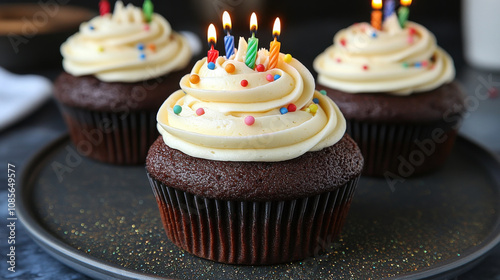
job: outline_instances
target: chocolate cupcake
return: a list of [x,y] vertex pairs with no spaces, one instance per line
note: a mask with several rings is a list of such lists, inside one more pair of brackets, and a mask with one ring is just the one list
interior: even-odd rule
[[463,92],[460,86],[454,81],[455,71],[452,58],[442,49],[437,46],[435,37],[424,27],[414,22],[407,22],[403,29],[394,13],[386,19],[381,30],[376,30],[367,23],[358,23],[338,32],[334,38],[334,43],[315,59],[314,67],[318,74],[318,89],[323,91],[335,101],[347,119],[347,132],[358,144],[365,159],[365,167],[363,174],[399,180],[423,173],[434,171],[443,165],[450,153],[465,109]]
[[69,128],[71,139],[81,154],[100,161],[115,164],[144,164],[148,148],[158,136],[156,129],[156,112],[169,93],[178,87],[178,79],[189,70],[188,64],[191,58],[191,51],[185,38],[172,30],[170,24],[160,15],[154,13],[148,22],[141,9],[130,4],[124,7],[122,1],[117,1],[113,13],[100,16],[80,25],[80,32],[70,37],[61,47],[63,58],[63,66],[65,70],[55,81],[55,98],[59,102],[62,114]]
[[197,256],[219,262],[234,264],[258,265],[282,263],[302,259],[320,253],[328,246],[327,242],[338,235],[344,223],[362,169],[363,159],[355,142],[345,134],[345,119],[331,99],[314,90],[314,78],[301,63],[294,59],[284,60],[284,54],[279,55],[277,67],[269,69],[269,52],[263,48],[257,54],[256,63],[258,71],[245,65],[246,41],[241,39],[236,53],[228,59],[219,56],[212,71],[208,66],[207,60],[203,59],[196,63],[190,75],[183,76],[180,83],[182,89],[174,93],[167,99],[158,112],[158,129],[161,135],[150,148],[146,163],[147,172],[157,201],[167,236],[174,244]]

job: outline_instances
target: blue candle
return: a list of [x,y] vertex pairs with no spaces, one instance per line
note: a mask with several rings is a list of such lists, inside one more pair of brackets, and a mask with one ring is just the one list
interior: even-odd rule
[[231,20],[229,15],[227,11],[224,11],[223,16],[223,27],[227,34],[224,38],[226,57],[228,60],[234,53],[234,48],[235,50],[234,43],[234,36],[230,35],[231,24]]
[[391,15],[395,12],[395,5],[396,5],[394,0],[385,0],[384,7],[384,19],[388,18]]

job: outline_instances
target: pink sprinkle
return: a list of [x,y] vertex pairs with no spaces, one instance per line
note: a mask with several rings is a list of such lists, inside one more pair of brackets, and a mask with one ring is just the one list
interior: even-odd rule
[[248,116],[246,117],[245,117],[244,121],[246,125],[250,126],[254,124],[255,122],[255,118],[252,116]]
[[343,62],[342,61],[341,58],[336,58],[336,62],[339,63]]
[[248,81],[246,80],[242,80],[240,84],[242,84],[240,85],[244,87],[248,86]]
[[427,67],[428,65],[428,61],[422,61],[421,65],[422,63],[422,67]]
[[266,76],[266,80],[270,82],[274,81],[274,77],[270,74],[267,74]]
[[368,65],[363,65],[362,67],[364,71],[365,69],[365,71],[369,69],[369,66]]
[[196,114],[199,116],[203,115],[204,113],[205,115],[205,112],[203,108],[199,108],[196,110]]
[[409,44],[413,44],[414,40],[413,41],[413,36],[409,35],[411,36],[408,36],[408,40],[407,40]]
[[144,30],[149,31],[150,29],[150,28],[149,24],[145,24],[144,26]]
[[488,89],[489,98],[494,99],[492,98],[497,98],[499,94],[499,92],[497,88],[493,87],[492,87]]
[[342,38],[340,41],[341,45],[345,47],[347,43],[346,40],[347,39]]

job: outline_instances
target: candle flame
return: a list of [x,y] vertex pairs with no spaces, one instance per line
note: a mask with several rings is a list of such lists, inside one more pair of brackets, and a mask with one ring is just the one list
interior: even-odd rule
[[207,36],[208,38],[208,43],[212,43],[215,44],[217,40],[216,31],[214,24],[210,24],[208,28]]
[[273,30],[273,36],[277,37],[278,36],[280,35],[281,27],[281,25],[279,17],[277,17],[274,23]]
[[[372,0],[372,8],[375,9],[381,9],[382,7],[382,0]],[[402,0],[400,1],[404,1],[406,0]]]
[[401,5],[406,6],[410,6],[412,2],[412,0],[402,0],[400,1]]
[[232,24],[230,16],[228,12],[224,10],[222,18],[223,24],[223,28],[226,29],[230,30],[232,28]]
[[252,31],[256,31],[258,27],[257,21],[257,17],[254,11],[251,15],[250,22],[250,30]]

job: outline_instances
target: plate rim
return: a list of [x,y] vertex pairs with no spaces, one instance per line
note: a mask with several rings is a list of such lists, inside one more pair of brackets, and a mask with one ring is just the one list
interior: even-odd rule
[[[98,277],[104,279],[114,279],[118,277],[122,279],[137,279],[166,280],[175,279],[140,272],[111,263],[105,261],[93,256],[86,254],[64,242],[52,234],[39,223],[34,214],[33,208],[29,206],[30,193],[33,189],[35,180],[48,156],[63,143],[69,142],[69,135],[66,133],[47,144],[31,157],[21,172],[19,194],[20,198],[16,208],[19,218],[27,230],[29,236],[46,252],[59,261],[81,273],[91,277]],[[479,245],[467,249],[467,253],[455,260],[447,260],[441,265],[399,275],[392,276],[385,279],[437,279],[441,277],[457,276],[469,270],[480,262],[494,248],[500,243],[500,214],[498,214],[497,219],[490,232]],[[467,154],[481,161],[493,162],[497,166],[482,164],[497,183],[496,192],[500,195],[500,157],[486,147],[464,135],[458,134],[455,145],[469,146],[470,150],[464,149]]]

